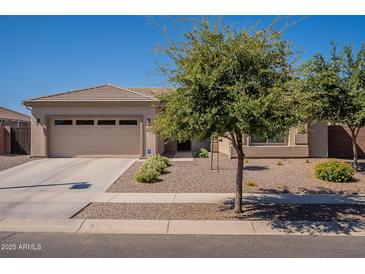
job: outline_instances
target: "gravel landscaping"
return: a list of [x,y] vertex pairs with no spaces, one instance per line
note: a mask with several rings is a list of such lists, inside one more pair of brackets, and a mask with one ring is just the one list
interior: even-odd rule
[[365,221],[365,205],[328,205],[324,204],[318,205],[291,204],[271,205],[264,205],[252,204],[244,206],[244,213],[238,216],[233,211],[233,205],[227,204],[146,204],[123,203],[92,203],[73,218],[92,219],[115,219],[174,220],[247,220],[257,221],[259,220],[278,221],[320,221],[361,222]]
[[29,155],[1,155],[0,158],[0,171],[1,171],[17,166],[33,160],[33,159],[30,158]]
[[[333,183],[319,180],[313,177],[313,168],[315,163],[319,161],[329,159],[310,159],[309,163],[304,159],[249,159],[245,164],[245,179],[255,180],[256,186],[246,186],[246,191],[253,193],[309,193],[313,194],[317,193],[326,194],[338,193],[353,194],[365,193],[365,172],[356,172],[354,182],[342,183]],[[155,183],[139,183],[135,181],[134,176],[144,162],[137,162],[130,167],[108,190],[108,192],[210,192],[235,192],[236,160],[221,154],[219,165],[220,169],[219,172],[210,170],[210,159],[204,159],[194,158],[194,161],[188,162],[172,162],[172,166],[168,167],[166,173],[161,175],[159,181]]]

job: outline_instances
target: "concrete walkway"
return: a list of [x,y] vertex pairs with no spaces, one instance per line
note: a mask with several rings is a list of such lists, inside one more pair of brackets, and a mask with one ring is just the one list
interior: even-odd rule
[[[26,201],[28,205],[44,204],[61,203],[69,203],[70,205],[74,202],[85,202],[83,203],[98,202],[125,203],[221,203],[234,201],[234,193],[121,193],[103,192],[99,193],[83,191],[79,191],[70,192],[62,192],[42,191],[37,193],[28,191],[20,192],[0,192],[0,209],[2,204],[12,202],[17,203]],[[365,195],[346,195],[324,194],[244,194],[243,203],[281,204],[292,203],[303,204],[356,204],[365,205]]]
[[291,221],[212,221],[208,220],[200,221],[178,220],[130,220],[74,219],[5,219],[0,221],[0,232],[55,232],[78,233],[130,234],[166,234],[185,235],[189,234],[208,235],[311,235],[334,236],[365,236],[365,223],[349,222],[325,222]]
[[[98,196],[94,202],[100,202],[125,203],[211,203],[234,202],[234,193],[105,193],[101,196]],[[246,203],[282,204],[288,203],[309,204],[361,204],[365,205],[365,195],[345,195],[323,194],[244,194],[243,202]]]

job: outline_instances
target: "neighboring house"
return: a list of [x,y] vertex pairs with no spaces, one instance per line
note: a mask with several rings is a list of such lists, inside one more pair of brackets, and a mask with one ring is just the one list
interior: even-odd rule
[[[159,88],[123,88],[108,84],[100,86],[67,92],[27,100],[22,103],[32,108],[31,127],[31,155],[39,157],[70,157],[93,156],[121,156],[142,157],[169,151],[190,150],[196,151],[201,147],[209,147],[209,140],[202,143],[190,141],[181,143],[177,142],[164,142],[151,131],[151,123],[155,116],[159,102],[157,95],[166,92],[171,92],[173,89]],[[293,127],[287,136],[279,136],[271,140],[264,140],[258,136],[245,138],[245,152],[248,157],[327,157],[328,152],[327,123],[316,123],[308,126],[307,132],[299,132]],[[227,138],[219,138],[219,150],[231,157],[235,157],[235,151]]]
[[29,144],[30,142],[30,136],[28,136],[30,131],[30,116],[20,113],[0,106],[0,154],[21,153],[29,153],[30,149],[25,148],[21,146],[22,141]]

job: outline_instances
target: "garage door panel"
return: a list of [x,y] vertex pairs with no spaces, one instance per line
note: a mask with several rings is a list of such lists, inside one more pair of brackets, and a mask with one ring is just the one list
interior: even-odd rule
[[[50,125],[49,148],[51,157],[74,157],[82,155],[140,155],[140,133],[140,118],[133,118],[133,120],[137,120],[137,125],[119,125],[118,120],[127,118],[123,117],[106,117],[71,117],[67,118],[59,117],[54,117],[50,118]],[[55,119],[73,119],[73,125],[55,125]],[[97,120],[116,120],[116,125],[97,125]],[[94,125],[76,125],[76,120],[95,120]],[[129,121],[132,118],[128,117]]]

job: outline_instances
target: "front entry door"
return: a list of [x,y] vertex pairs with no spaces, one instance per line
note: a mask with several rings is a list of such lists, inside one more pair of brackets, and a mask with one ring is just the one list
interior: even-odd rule
[[177,145],[177,151],[191,151],[191,142],[190,140],[188,141],[182,142],[178,142]]

